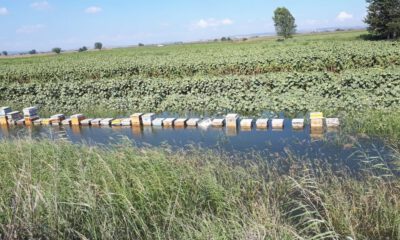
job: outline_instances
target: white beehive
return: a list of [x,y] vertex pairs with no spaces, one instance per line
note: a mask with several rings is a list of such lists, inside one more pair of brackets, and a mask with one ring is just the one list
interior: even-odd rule
[[155,118],[155,114],[153,113],[149,113],[142,115],[142,124],[145,126],[151,126],[152,124],[152,122]]
[[100,125],[102,120],[104,119],[101,118],[95,118],[97,119],[93,119],[91,122],[91,125],[94,126],[99,126]]
[[87,118],[89,119],[85,119],[80,122],[81,125],[84,126],[90,126],[91,125],[91,121],[94,119],[91,118]]
[[338,127],[340,126],[340,122],[338,118],[326,118],[326,126],[329,128],[333,128]]
[[173,126],[176,119],[177,118],[166,118],[163,122],[164,127],[171,127]]
[[284,119],[273,119],[271,124],[273,129],[282,129],[284,126]]
[[184,127],[186,126],[187,118],[179,118],[175,120],[174,125],[176,127]]
[[102,120],[101,119],[100,125],[103,126],[110,126],[112,121],[115,119],[112,118],[106,118]]
[[197,123],[201,120],[198,118],[191,118],[186,122],[187,126],[194,127],[195,127],[199,124]]
[[131,126],[131,119],[129,118],[125,118],[121,121],[121,125],[124,126]]
[[213,119],[212,122],[212,126],[215,127],[223,127],[225,124],[225,119],[221,119],[217,118],[218,119]]
[[242,128],[250,129],[252,128],[253,120],[254,119],[242,119],[240,122],[241,129]]
[[206,118],[198,122],[198,127],[203,128],[201,129],[206,129],[210,127],[212,123],[212,119],[208,118]]
[[152,123],[153,126],[157,126],[159,127],[163,126],[163,121],[166,119],[164,118],[157,118],[153,120]]
[[259,129],[267,129],[268,127],[268,119],[257,119],[256,122],[256,127]]
[[293,119],[292,122],[292,128],[295,129],[303,129],[304,127],[304,119]]
[[238,114],[234,114],[230,113],[232,114],[227,114],[225,118],[226,122],[226,126],[229,128],[237,128],[239,119],[239,115]]

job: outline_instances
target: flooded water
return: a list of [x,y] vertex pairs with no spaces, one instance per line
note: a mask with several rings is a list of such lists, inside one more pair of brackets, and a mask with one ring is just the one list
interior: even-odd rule
[[256,154],[264,156],[281,156],[289,153],[307,159],[324,159],[335,165],[343,163],[350,166],[356,164],[359,159],[359,154],[354,154],[361,150],[372,156],[377,155],[386,159],[390,159],[391,153],[380,139],[372,138],[357,138],[344,134],[339,129],[319,131],[313,131],[307,126],[302,130],[293,130],[290,125],[290,120],[285,119],[285,129],[279,130],[258,130],[254,128],[250,130],[219,128],[211,127],[205,130],[198,128],[180,128],[146,127],[139,128],[129,127],[93,127],[43,126],[21,127],[16,126],[0,128],[0,139],[26,138],[41,139],[45,138],[56,140],[61,139],[76,143],[82,143],[105,146],[121,143],[124,139],[130,140],[138,146],[168,146],[173,149],[182,149],[194,146],[235,154]]

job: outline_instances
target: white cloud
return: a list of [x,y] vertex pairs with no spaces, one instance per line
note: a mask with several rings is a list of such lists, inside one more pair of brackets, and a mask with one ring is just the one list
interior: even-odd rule
[[7,9],[8,8],[2,7],[0,7],[0,15],[7,15],[9,13]]
[[46,1],[42,1],[40,2],[35,2],[30,5],[33,9],[40,10],[46,10],[50,8],[50,4]]
[[46,27],[42,24],[38,24],[34,25],[29,25],[23,26],[17,29],[16,32],[16,33],[21,34],[29,34],[38,32],[45,28]]
[[353,19],[353,15],[349,13],[345,12],[347,11],[343,11],[341,12],[340,12],[336,18],[339,21],[343,22],[348,20]]
[[87,13],[90,14],[94,14],[98,13],[102,11],[102,8],[96,6],[92,6],[85,9],[86,14]]
[[217,27],[227,25],[232,25],[234,21],[228,18],[220,20],[214,19],[215,18],[210,18],[208,19],[202,19],[198,21],[195,25],[196,25],[196,27],[200,28]]

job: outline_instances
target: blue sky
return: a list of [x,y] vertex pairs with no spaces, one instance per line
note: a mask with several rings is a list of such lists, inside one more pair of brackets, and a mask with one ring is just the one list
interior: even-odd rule
[[328,27],[342,27],[363,26],[362,20],[366,13],[366,5],[365,0],[342,0],[328,1],[306,0],[237,0],[233,1],[223,0],[218,1],[208,0],[148,0],[144,1],[124,0],[72,0],[68,1],[52,0],[0,0],[0,50],[19,51],[34,49],[41,51],[48,50],[56,46],[66,49],[73,49],[85,45],[91,47],[95,41],[101,41],[106,46],[118,46],[135,45],[140,42],[145,43],[156,43],[176,41],[188,41],[218,38],[224,36],[272,32],[274,31],[272,16],[275,8],[281,6],[288,7],[296,19],[298,30],[312,30]]

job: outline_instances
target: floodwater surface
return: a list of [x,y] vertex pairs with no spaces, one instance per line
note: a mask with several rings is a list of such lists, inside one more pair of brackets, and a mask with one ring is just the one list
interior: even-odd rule
[[211,127],[207,129],[195,128],[189,128],[143,127],[139,128],[131,127],[93,127],[83,126],[79,127],[61,126],[42,126],[22,127],[16,126],[0,128],[0,139],[22,138],[64,140],[79,144],[83,143],[91,145],[108,146],[120,143],[127,139],[139,147],[146,146],[167,146],[173,149],[186,149],[193,146],[234,154],[242,154],[264,156],[281,156],[292,155],[306,159],[324,159],[335,165],[344,163],[351,166],[360,161],[360,155],[366,156],[379,156],[387,160],[392,156],[391,152],[379,138],[358,138],[344,134],[339,129],[323,130],[314,131],[307,126],[302,130],[293,130],[290,125],[290,119],[285,119],[285,129],[279,130],[259,130],[254,128],[250,130],[221,128],[215,128]]

